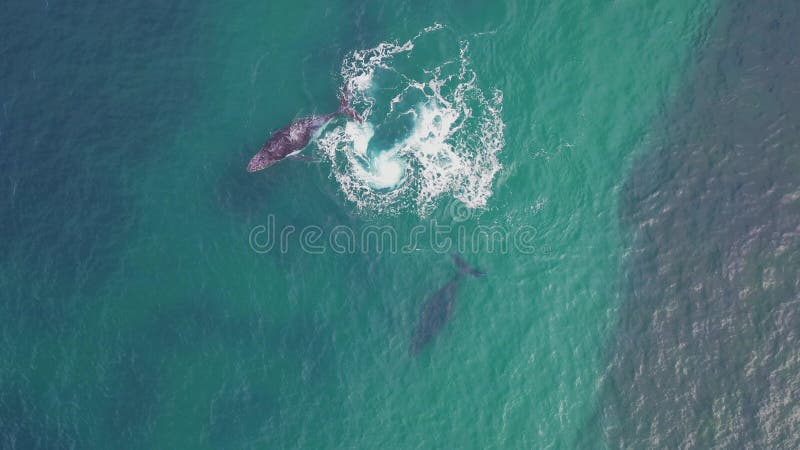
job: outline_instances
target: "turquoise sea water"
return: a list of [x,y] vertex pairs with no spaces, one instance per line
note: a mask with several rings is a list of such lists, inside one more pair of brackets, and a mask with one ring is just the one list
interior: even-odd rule
[[[707,261],[680,254],[660,267],[662,251],[704,236],[663,225],[652,245],[644,238],[661,213],[682,208],[640,200],[686,191],[693,200],[707,197],[677,182],[686,171],[668,171],[670,148],[721,148],[695,124],[714,115],[701,108],[705,92],[726,92],[735,78],[710,77],[714,70],[736,74],[742,64],[717,65],[726,46],[751,30],[733,19],[754,9],[741,3],[676,1],[614,2],[296,2],[162,3],[140,0],[118,5],[11,2],[2,27],[0,146],[3,153],[0,359],[0,438],[3,448],[561,448],[670,447],[691,438],[696,445],[797,441],[797,406],[745,403],[744,432],[724,428],[726,402],[747,379],[731,378],[729,391],[711,394],[689,413],[697,425],[659,416],[659,386],[668,386],[671,400],[692,393],[692,380],[671,385],[659,379],[663,338],[682,342],[702,356],[716,352],[685,337],[697,313],[672,323],[675,335],[658,335],[657,315],[715,301],[714,288],[685,304],[658,303],[672,294],[662,286],[692,285],[718,275],[715,256],[738,238],[720,238]],[[408,42],[414,45],[378,68],[371,88],[357,93],[375,101],[367,168],[389,184],[380,188],[358,181],[357,167],[339,161],[364,134],[337,117],[304,152],[322,160],[317,164],[287,160],[261,173],[246,173],[246,164],[272,131],[299,117],[335,111],[339,87],[353,80],[341,72],[355,52]],[[462,248],[464,257],[489,275],[460,281],[451,320],[417,356],[408,351],[425,299],[453,278],[455,270],[443,242],[459,243],[481,227],[528,233],[527,246]],[[417,130],[433,134],[447,117],[447,101],[475,118],[445,140],[463,164],[452,174],[436,172],[434,180],[450,180],[438,196],[436,181],[425,182],[422,155],[429,150],[441,156],[444,144],[427,140],[398,154],[404,177],[375,159]],[[796,263],[797,172],[789,170],[778,178],[775,210],[789,211],[774,232],[787,242],[779,268]],[[360,236],[371,227],[392,227],[399,251],[358,243],[353,251],[340,252],[330,238],[338,225]],[[799,291],[792,271],[765,265],[779,289],[763,315],[789,308]],[[267,252],[252,242],[257,227],[295,232]],[[313,226],[323,234],[319,251],[305,249],[299,231]],[[800,169],[790,145],[778,144],[775,164]],[[393,97],[408,87],[407,114],[387,114]],[[458,75],[467,66],[467,78],[415,91],[411,85]],[[774,366],[797,369],[797,350],[775,356]],[[746,179],[745,164],[703,179]],[[726,155],[708,151],[693,167],[717,167]],[[752,349],[793,338],[797,319],[787,311],[789,333]],[[761,104],[766,116],[792,117],[793,111]],[[791,16],[797,8],[767,1],[762,11],[780,10]],[[338,133],[344,141],[329,154],[321,143]],[[775,425],[758,417],[777,408],[784,418]],[[420,122],[426,104],[440,113],[428,123]],[[760,271],[741,282],[766,287]],[[795,381],[767,392],[797,393]],[[428,232],[439,224],[450,227],[436,239]],[[655,388],[631,374],[653,374]],[[420,227],[424,230],[412,249],[403,250]],[[742,287],[721,298],[745,298]],[[733,97],[708,95],[716,106]],[[460,87],[466,91],[464,103],[453,101]],[[362,111],[369,103],[361,96],[354,103]],[[713,379],[717,368],[698,372]]]

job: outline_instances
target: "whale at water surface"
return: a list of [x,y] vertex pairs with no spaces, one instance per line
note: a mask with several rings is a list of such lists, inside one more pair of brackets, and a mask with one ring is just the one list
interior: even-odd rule
[[359,122],[363,122],[362,118],[350,105],[348,92],[345,88],[340,95],[340,106],[334,113],[300,119],[274,132],[257,154],[253,156],[247,167],[247,172],[254,172],[262,170],[286,158],[294,155],[307,146],[313,135],[337,115],[344,115]]

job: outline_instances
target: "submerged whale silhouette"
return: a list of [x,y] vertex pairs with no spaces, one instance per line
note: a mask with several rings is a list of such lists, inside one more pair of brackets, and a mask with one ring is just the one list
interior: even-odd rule
[[363,122],[363,118],[349,105],[349,92],[344,88],[340,95],[340,106],[334,113],[300,119],[276,131],[266,142],[257,154],[253,156],[247,167],[247,172],[255,172],[266,168],[287,157],[294,155],[303,149],[310,141],[315,132],[321,128],[337,115],[341,114],[359,122]]
[[439,333],[451,316],[455,305],[458,283],[466,274],[475,277],[483,277],[485,273],[472,267],[458,255],[454,253],[451,255],[458,270],[457,274],[446,284],[427,299],[420,314],[420,318],[409,349],[410,355],[415,355]]

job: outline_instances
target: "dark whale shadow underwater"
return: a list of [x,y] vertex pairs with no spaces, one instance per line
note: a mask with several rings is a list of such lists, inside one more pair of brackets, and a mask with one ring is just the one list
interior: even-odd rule
[[484,277],[486,273],[472,267],[462,258],[454,252],[451,256],[458,270],[455,276],[446,284],[428,297],[423,306],[418,321],[409,349],[409,354],[415,356],[439,334],[452,315],[456,300],[456,295],[459,282],[467,275],[474,277]]

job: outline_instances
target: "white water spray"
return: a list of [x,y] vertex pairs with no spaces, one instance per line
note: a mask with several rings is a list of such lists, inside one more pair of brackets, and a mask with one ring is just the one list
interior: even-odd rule
[[[498,89],[489,99],[476,85],[476,74],[470,67],[467,42],[461,42],[458,53],[449,61],[437,63],[413,77],[394,63],[399,54],[413,60],[416,41],[444,27],[437,24],[424,30],[413,39],[404,43],[382,43],[371,49],[355,51],[342,64],[342,77],[351,94],[351,102],[366,120],[363,124],[350,122],[327,131],[317,142],[332,164],[332,175],[340,185],[344,195],[361,209],[380,212],[397,212],[410,209],[423,216],[430,212],[441,198],[451,194],[470,208],[484,208],[492,192],[493,178],[501,166],[496,156],[504,145],[504,125],[501,118],[502,94]],[[381,132],[391,138],[376,139]]]

